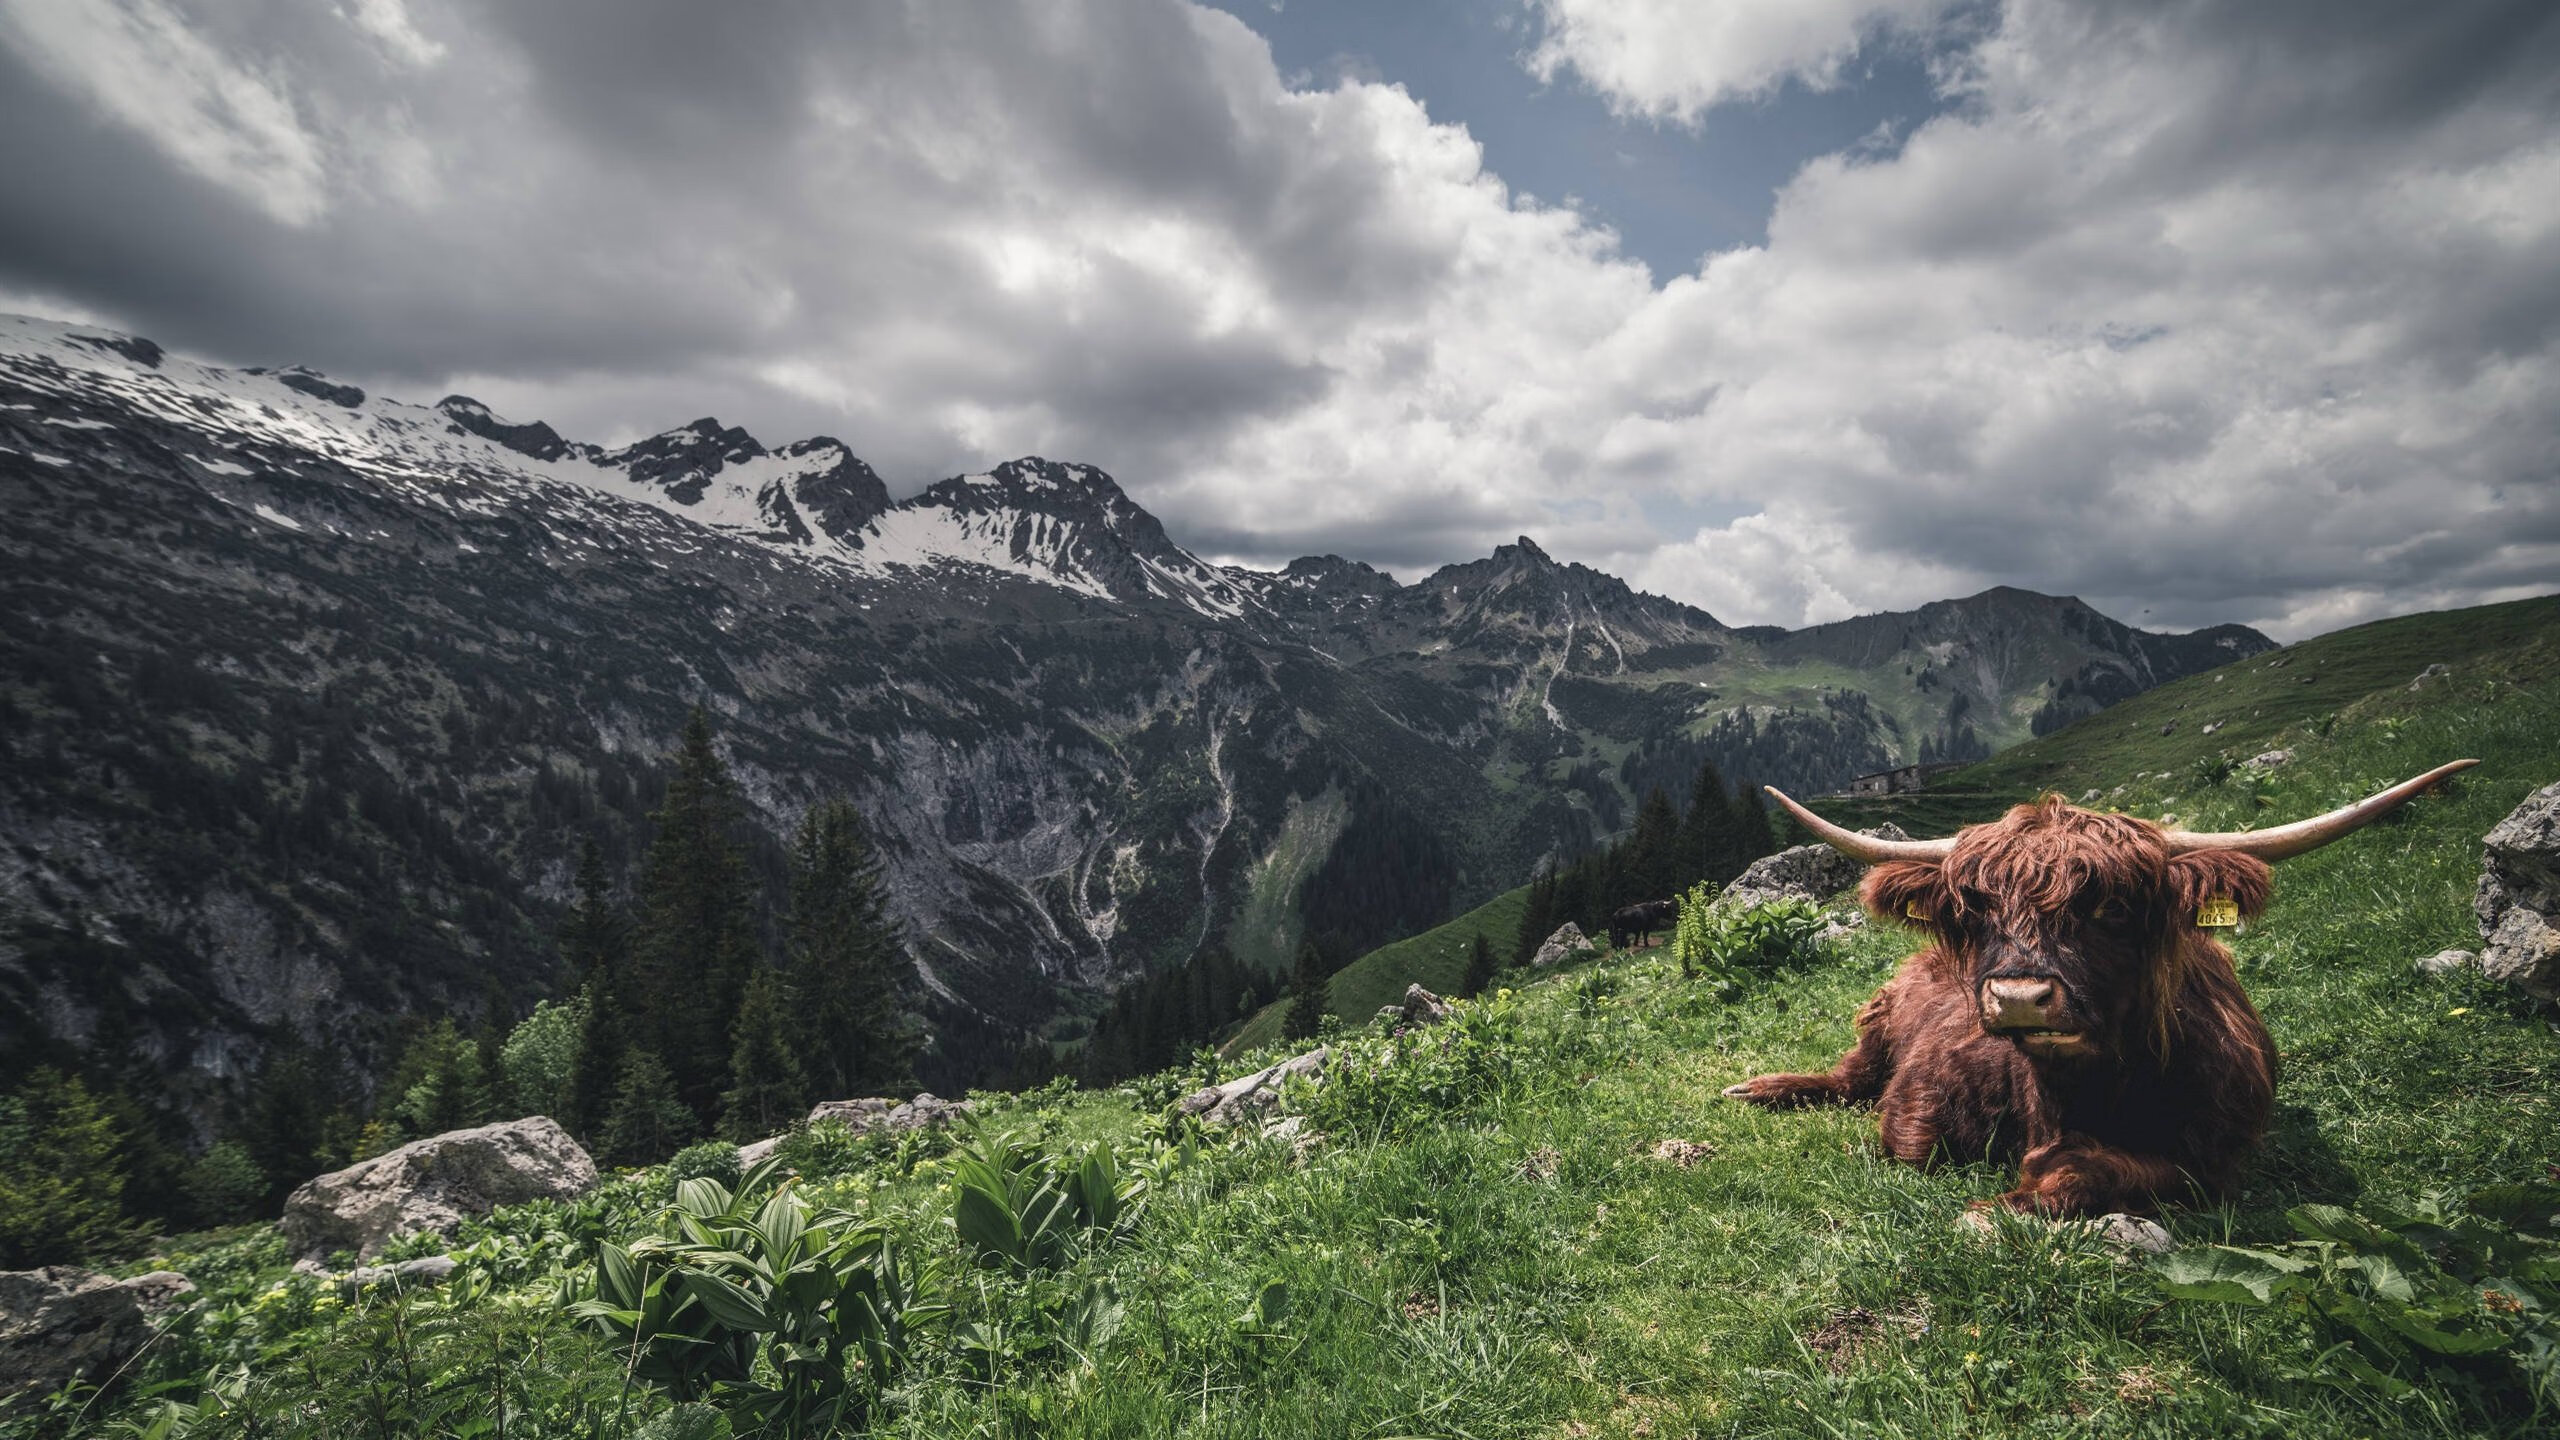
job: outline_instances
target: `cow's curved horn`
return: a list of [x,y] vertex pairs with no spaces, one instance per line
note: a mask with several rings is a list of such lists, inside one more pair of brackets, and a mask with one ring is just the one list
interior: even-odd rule
[[2324,815],[2258,831],[2209,833],[2169,830],[2163,834],[2172,854],[2209,850],[2243,852],[2271,862],[2314,850],[2369,824],[2449,776],[2480,762],[2461,758],[2363,800]]
[[1764,786],[1764,790],[1820,841],[1852,859],[1871,864],[1900,860],[1936,863],[1946,858],[1955,843],[1953,839],[1894,841],[1861,834],[1824,819],[1774,787]]

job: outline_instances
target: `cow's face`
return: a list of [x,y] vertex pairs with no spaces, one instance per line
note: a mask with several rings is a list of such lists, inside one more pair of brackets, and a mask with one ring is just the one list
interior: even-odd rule
[[1928,928],[1967,978],[1981,1029],[2041,1057],[2097,1056],[2150,1032],[2165,1038],[2167,1010],[2180,985],[2177,968],[2203,899],[2226,894],[2253,915],[2267,898],[2266,866],[2251,857],[2228,854],[2172,855],[2158,826],[2129,817],[2087,811],[2052,799],[2015,808],[2002,821],[1967,829],[1941,863],[1895,862],[1871,870],[1863,895],[1876,913]]

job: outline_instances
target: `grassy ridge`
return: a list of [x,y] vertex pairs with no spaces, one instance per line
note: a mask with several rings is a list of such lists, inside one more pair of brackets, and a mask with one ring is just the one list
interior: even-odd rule
[[[1373,950],[1338,971],[1328,982],[1328,1014],[1347,1020],[1365,1019],[1383,1006],[1401,1001],[1408,986],[1416,982],[1442,994],[1454,993],[1463,978],[1475,938],[1481,934],[1493,948],[1497,964],[1505,962],[1517,936],[1527,898],[1526,886],[1504,893],[1438,927]],[[1289,1002],[1286,996],[1255,1013],[1221,1048],[1230,1055],[1277,1041]]]

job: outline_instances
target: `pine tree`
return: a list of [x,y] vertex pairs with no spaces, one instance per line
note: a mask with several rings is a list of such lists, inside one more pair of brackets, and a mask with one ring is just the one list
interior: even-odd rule
[[1312,940],[1301,943],[1293,977],[1293,1001],[1284,1018],[1283,1035],[1288,1040],[1310,1040],[1319,1033],[1327,1010],[1327,977],[1321,956]]
[[1734,802],[1734,814],[1736,873],[1753,861],[1774,853],[1780,848],[1772,830],[1769,816],[1756,785],[1747,782],[1740,787]]
[[127,1184],[126,1137],[105,1107],[78,1078],[38,1067],[12,1093],[0,1096],[0,1268],[19,1269],[74,1261],[134,1238],[123,1204]]
[[734,1025],[729,1088],[723,1097],[723,1134],[744,1144],[777,1133],[802,1115],[810,1103],[807,1082],[797,1055],[792,995],[778,972],[761,966],[750,982]]
[[1533,877],[1514,945],[1510,964],[1515,968],[1528,965],[1538,950],[1558,926],[1556,911],[1556,877],[1553,869],[1544,869]]
[[680,1099],[672,1073],[651,1050],[636,1046],[627,1051],[607,1115],[599,1128],[599,1157],[615,1165],[651,1164],[667,1158],[702,1133],[694,1111]]
[[729,1035],[758,959],[754,926],[754,898],[742,851],[731,836],[742,811],[732,780],[713,747],[708,715],[697,706],[688,721],[662,807],[652,815],[655,833],[645,860],[639,894],[641,920],[634,938],[636,1022],[631,1042],[655,1049],[682,1099],[707,1123],[728,1085]]
[[1704,763],[1695,779],[1682,825],[1681,848],[1688,871],[1675,888],[1685,890],[1686,885],[1702,879],[1719,885],[1729,882],[1740,870],[1735,808],[1717,768],[1712,761]]
[[846,1098],[902,1090],[910,1081],[920,1033],[906,1006],[905,981],[909,968],[900,927],[887,915],[883,879],[860,816],[850,804],[835,800],[812,808],[796,832],[790,858],[790,972],[800,1063],[822,1098]]
[[1641,803],[1632,831],[1624,845],[1622,905],[1649,902],[1673,896],[1679,889],[1680,818],[1667,794],[1658,786],[1649,790]]
[[578,896],[557,931],[556,940],[565,973],[576,982],[580,1015],[566,1109],[557,1119],[578,1136],[595,1138],[609,1108],[627,1044],[633,985],[630,953],[631,925],[612,896],[612,884],[592,835],[583,842],[577,880]]
[[1484,933],[1479,931],[1474,937],[1469,963],[1459,986],[1459,993],[1467,998],[1480,995],[1492,984],[1497,972],[1491,947]]

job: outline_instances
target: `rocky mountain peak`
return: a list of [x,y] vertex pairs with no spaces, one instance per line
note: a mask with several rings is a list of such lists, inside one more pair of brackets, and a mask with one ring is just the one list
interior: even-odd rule
[[545,422],[514,423],[499,418],[485,404],[472,397],[454,393],[437,402],[434,408],[459,430],[489,440],[515,452],[546,462],[560,459],[586,448],[572,445]]

